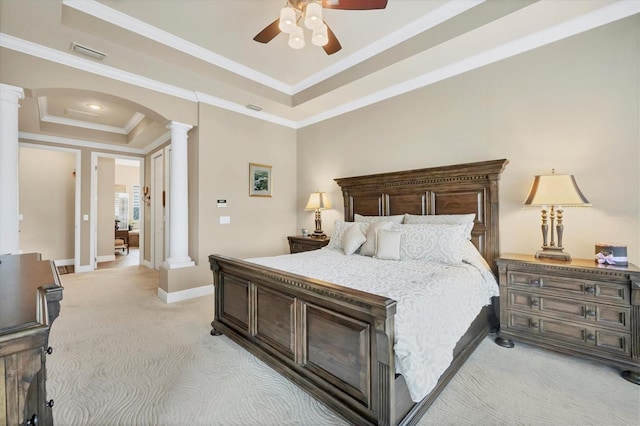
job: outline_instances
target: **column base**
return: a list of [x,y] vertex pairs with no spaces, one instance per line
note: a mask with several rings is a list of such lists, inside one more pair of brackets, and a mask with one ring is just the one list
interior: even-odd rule
[[162,267],[169,269],[175,269],[195,266],[195,262],[191,260],[192,259],[188,256],[184,258],[169,258],[163,262]]

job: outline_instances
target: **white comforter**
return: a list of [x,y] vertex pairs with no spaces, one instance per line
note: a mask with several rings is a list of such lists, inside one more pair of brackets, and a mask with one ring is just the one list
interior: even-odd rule
[[413,402],[421,401],[435,386],[439,378],[451,363],[455,345],[466,331],[483,306],[490,304],[490,297],[498,295],[498,286],[489,268],[475,248],[469,242],[463,264],[454,266],[428,262],[383,260],[357,255],[348,256],[338,251],[326,248],[320,250],[281,256],[247,259],[252,262],[380,295],[397,301],[397,312],[395,318],[395,338],[396,372],[404,376]]

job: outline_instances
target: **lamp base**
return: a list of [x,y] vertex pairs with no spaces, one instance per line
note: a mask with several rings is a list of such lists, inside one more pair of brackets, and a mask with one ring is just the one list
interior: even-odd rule
[[310,236],[310,237],[315,238],[325,238],[327,237],[325,233],[321,230],[315,230]]
[[543,245],[542,249],[535,253],[535,258],[547,258],[556,260],[571,261],[571,257],[569,253],[564,252],[562,247],[544,246]]

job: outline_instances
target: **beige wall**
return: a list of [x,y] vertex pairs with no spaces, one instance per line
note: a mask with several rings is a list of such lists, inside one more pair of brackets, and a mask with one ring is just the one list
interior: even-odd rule
[[74,241],[75,213],[75,189],[76,179],[73,173],[76,168],[76,153],[27,147],[19,147],[19,213],[24,217],[20,224],[20,249],[25,253],[35,252],[40,253],[44,259],[73,261],[75,253]]
[[424,167],[505,158],[510,160],[502,177],[500,198],[501,252],[535,253],[541,243],[539,209],[522,210],[523,203],[535,174],[550,174],[552,167],[559,173],[574,174],[580,187],[594,207],[565,209],[564,247],[575,257],[593,257],[595,243],[600,241],[627,244],[630,261],[640,265],[640,162],[639,16],[635,16],[389,100],[300,130],[298,136],[298,227],[313,228],[313,212],[302,211],[309,192],[318,188],[331,192],[334,208],[323,213],[325,231],[332,231],[333,220],[344,217],[342,198],[333,178]]
[[[208,255],[217,253],[244,258],[288,253],[288,245],[286,236],[296,232],[296,134],[294,130],[206,105],[201,105],[197,136],[189,139],[190,159],[198,158],[198,174],[197,197],[191,197],[190,207],[197,209],[199,219],[198,232],[198,250],[190,253],[197,265],[190,280],[184,279],[176,287],[168,290],[173,291],[213,282],[208,262]],[[249,197],[249,166],[250,162],[272,165],[273,194],[271,198]],[[220,225],[219,216],[230,216],[231,224]],[[227,199],[227,208],[217,208],[217,199]],[[191,187],[190,196],[194,193]]]

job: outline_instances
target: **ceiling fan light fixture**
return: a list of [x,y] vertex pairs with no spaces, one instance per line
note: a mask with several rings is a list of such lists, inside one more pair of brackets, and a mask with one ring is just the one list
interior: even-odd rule
[[323,25],[322,8],[318,3],[312,2],[306,5],[305,16],[305,25],[308,29],[313,30]]
[[302,49],[305,45],[304,35],[302,27],[295,26],[297,27],[289,34],[289,39],[288,43],[291,48],[296,49]]
[[279,26],[280,31],[286,33],[291,33],[297,27],[296,22],[297,21],[296,12],[293,8],[287,6],[282,8],[280,13]]
[[328,32],[327,25],[323,23],[322,25],[314,29],[312,35],[312,43],[317,46],[325,46],[328,42]]

